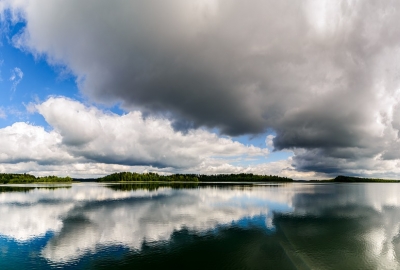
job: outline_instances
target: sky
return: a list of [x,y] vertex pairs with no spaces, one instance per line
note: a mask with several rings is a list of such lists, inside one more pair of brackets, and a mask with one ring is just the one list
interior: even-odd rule
[[96,177],[119,171],[174,173],[248,173],[280,175],[297,179],[325,179],[341,174],[366,177],[400,178],[400,157],[400,98],[400,1],[320,0],[291,1],[255,0],[250,1],[196,0],[175,0],[89,1],[0,0],[0,172],[65,175],[76,177]]

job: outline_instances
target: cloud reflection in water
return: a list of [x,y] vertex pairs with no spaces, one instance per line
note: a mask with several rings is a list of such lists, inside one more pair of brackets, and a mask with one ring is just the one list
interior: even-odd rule
[[[74,184],[71,188],[55,190],[35,189],[25,193],[0,193],[0,213],[3,218],[0,223],[0,235],[27,243],[52,231],[51,235],[39,252],[51,263],[67,263],[80,260],[87,255],[97,254],[110,247],[122,247],[142,256],[149,256],[152,262],[159,260],[161,265],[163,258],[142,248],[166,246],[160,253],[169,252],[168,246],[179,246],[179,235],[196,235],[205,239],[202,243],[212,248],[217,242],[238,244],[230,248],[243,250],[246,246],[253,251],[236,255],[237,261],[247,262],[251,253],[259,261],[275,254],[279,254],[296,266],[302,265],[314,269],[319,269],[333,266],[337,268],[362,267],[374,269],[399,269],[400,243],[400,184],[304,184],[294,183],[289,185],[267,186],[200,186],[196,188],[176,189],[162,186],[148,190],[120,186],[112,188],[104,185],[90,184]],[[251,236],[254,232],[258,236],[246,239],[243,234]],[[240,233],[231,230],[238,228]],[[255,232],[267,232],[262,235]],[[234,238],[225,239],[227,235]],[[243,239],[238,242],[233,239]]]
[[[141,248],[143,241],[149,242],[164,241],[168,240],[173,232],[185,229],[200,232],[214,229],[218,226],[257,216],[270,217],[265,222],[272,226],[271,217],[272,211],[290,211],[293,192],[290,188],[285,191],[275,192],[276,188],[263,187],[258,189],[246,188],[223,188],[208,187],[197,189],[173,189],[166,187],[162,187],[156,190],[115,191],[105,186],[82,185],[75,185],[70,189],[52,191],[42,190],[34,190],[28,193],[6,193],[0,194],[0,213],[8,218],[0,226],[0,234],[22,241],[27,241],[38,236],[42,236],[49,231],[55,232],[54,236],[42,251],[43,256],[53,262],[62,262],[74,260],[89,252],[94,253],[103,246],[120,245],[136,250]],[[15,224],[22,224],[16,228]]]

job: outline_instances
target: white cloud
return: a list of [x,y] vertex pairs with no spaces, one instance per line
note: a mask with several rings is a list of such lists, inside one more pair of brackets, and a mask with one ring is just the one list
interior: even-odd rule
[[[64,1],[52,2],[28,0],[4,0],[0,9],[10,8],[12,20],[26,22],[26,26],[12,39],[15,46],[47,59],[50,64],[62,65],[76,77],[81,92],[94,100],[106,103],[120,102],[125,109],[137,108],[151,114],[166,113],[176,122],[175,127],[183,127],[188,123],[198,126],[215,127],[228,134],[260,133],[268,129],[274,130],[277,137],[266,142],[278,149],[292,149],[296,154],[292,161],[298,171],[312,171],[330,173],[382,172],[399,160],[400,146],[398,135],[400,127],[398,90],[399,86],[400,32],[398,28],[400,7],[398,2],[350,1],[290,1],[256,0],[247,5],[241,1],[196,1],[172,0],[167,2],[149,1],[94,1],[89,5],[81,1]],[[130,158],[116,143],[100,147],[104,152],[95,152],[106,136],[118,138],[118,134],[103,130],[124,125],[149,127],[152,121],[158,124],[167,137],[170,133],[160,121],[147,120],[143,125],[138,124],[142,114],[133,112],[110,124],[114,116],[103,116],[99,124],[93,117],[97,112],[92,111],[76,126],[78,130],[70,130],[57,120],[53,123],[70,153],[97,161],[121,157],[118,163],[131,164],[140,160],[147,164],[188,167],[210,162],[210,157],[237,147],[225,145],[223,151],[211,151],[205,147],[205,154],[199,151],[201,131],[161,139],[151,131],[148,139],[131,131],[119,136],[131,135],[135,138],[126,144],[127,151],[136,150]],[[159,153],[170,154],[177,139],[187,140],[176,152],[164,157]],[[66,122],[78,115],[69,111],[70,115],[48,115],[48,119],[66,117]],[[215,141],[210,145],[216,149],[216,140],[220,145],[222,138],[212,139],[208,133],[207,141]],[[139,137],[145,145],[152,141],[155,147],[131,145],[138,142]],[[220,161],[214,159],[210,168],[222,166]],[[394,161],[375,161],[377,157]],[[191,141],[195,142],[193,147],[187,147]],[[156,151],[157,146],[166,151]]]
[[265,142],[268,147],[272,149],[274,148],[273,139],[277,136],[273,135],[267,135]]
[[[230,159],[238,160],[253,157],[265,157],[268,153],[268,149],[245,145],[227,138],[219,137],[215,134],[202,129],[192,130],[186,133],[174,131],[169,120],[162,118],[149,117],[144,119],[140,112],[133,112],[123,115],[117,115],[110,112],[104,112],[94,107],[86,106],[79,102],[62,97],[52,97],[40,104],[32,105],[38,111],[55,130],[47,131],[42,127],[36,126],[27,123],[19,122],[7,127],[0,129],[0,146],[2,150],[0,154],[0,171],[13,171],[30,170],[49,172],[54,171],[64,175],[69,172],[74,175],[87,174],[91,171],[95,175],[105,174],[113,171],[128,170],[158,170],[165,167],[166,172],[176,169],[185,170],[193,170],[201,164],[205,165],[220,164]],[[35,170],[35,164],[42,166]]]
[[[163,173],[186,172],[214,174],[219,173],[248,173],[280,175],[297,179],[324,179],[329,178],[325,174],[301,170],[295,167],[293,160],[298,155],[305,154],[296,150],[293,156],[285,160],[246,166],[240,164],[251,159],[265,158],[269,149],[245,145],[227,138],[220,137],[203,129],[191,130],[187,133],[176,131],[172,128],[170,120],[163,118],[149,117],[144,119],[140,112],[132,112],[122,115],[102,111],[98,109],[64,97],[52,97],[44,102],[27,106],[39,112],[54,129],[47,132],[43,127],[21,122],[0,129],[0,172],[28,172],[38,175],[68,175],[76,177],[96,177],[118,171],[135,171],[140,172],[153,171]],[[364,168],[357,169],[353,163],[346,162],[342,163],[342,169],[372,177],[393,178],[400,173],[398,161],[377,159],[366,161]],[[266,137],[266,143],[270,145],[274,136]]]
[[22,79],[24,74],[23,73],[21,69],[17,67],[15,67],[11,72],[11,77],[9,79],[12,83],[12,89],[11,87],[12,92],[15,92],[18,84],[20,83]]
[[[28,172],[38,175],[69,175],[75,177],[96,177],[119,171],[153,172],[168,173],[185,172],[215,174],[220,173],[250,173],[279,175],[296,179],[327,179],[327,175],[309,170],[299,170],[293,161],[298,156],[303,156],[309,152],[294,151],[294,156],[284,160],[254,165],[239,165],[247,162],[265,158],[269,152],[268,148],[248,146],[228,138],[222,137],[203,129],[193,129],[186,133],[175,131],[169,119],[152,117],[144,118],[140,112],[132,112],[122,115],[102,111],[98,109],[64,97],[52,97],[42,103],[28,105],[31,111],[35,110],[41,114],[54,130],[46,130],[42,127],[22,122],[0,129],[0,172]],[[343,161],[341,168],[367,177],[394,178],[400,174],[398,160],[384,160],[378,156],[374,159],[360,159],[357,164]],[[274,137],[271,135],[266,138],[266,144],[270,147]],[[330,161],[321,159],[320,164]],[[366,163],[363,167],[356,165]],[[305,155],[304,160],[308,160]]]
[[303,180],[328,179],[329,177],[322,173],[313,172],[307,171],[298,171],[293,164],[292,157],[286,158],[288,159],[253,165],[246,166],[240,165],[233,165],[223,160],[211,164],[203,163],[193,169],[199,173],[214,174],[229,174],[246,173],[250,173],[262,175],[279,175],[279,176],[291,178],[299,180]]
[[43,127],[35,126],[22,122],[18,122],[10,126],[0,129],[0,163],[15,163],[33,161],[42,164],[59,164],[65,162],[71,162],[73,158],[63,148],[61,144],[61,136],[54,131],[46,132]]
[[152,165],[159,167],[190,168],[208,159],[225,157],[248,156],[263,156],[268,154],[268,150],[252,146],[246,146],[230,139],[218,137],[217,135],[201,129],[191,130],[187,133],[178,132],[174,131],[169,120],[161,118],[151,117],[144,119],[140,112],[131,112],[121,116],[110,113],[105,113],[93,107],[88,107],[78,102],[63,98],[49,98],[48,100],[36,106],[38,112],[42,114],[48,123],[61,135],[63,143],[74,156],[81,157],[97,162],[115,164],[138,165]]

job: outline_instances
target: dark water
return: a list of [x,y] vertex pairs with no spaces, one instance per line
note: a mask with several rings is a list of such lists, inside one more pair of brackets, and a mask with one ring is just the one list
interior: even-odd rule
[[298,183],[278,185],[176,185],[171,187],[152,185],[110,185],[90,183],[83,183],[70,186],[0,186],[0,269],[319,269],[400,269],[400,184],[384,183],[358,184],[312,184]]

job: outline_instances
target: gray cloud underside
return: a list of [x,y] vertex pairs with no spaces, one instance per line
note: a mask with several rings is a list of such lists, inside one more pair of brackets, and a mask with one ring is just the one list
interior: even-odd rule
[[15,44],[36,54],[43,55],[52,63],[66,65],[75,75],[83,93],[97,101],[108,103],[119,102],[127,109],[138,108],[145,114],[162,114],[172,118],[175,128],[217,127],[222,133],[232,135],[260,133],[272,128],[277,134],[274,140],[275,149],[306,149],[293,159],[298,169],[327,172],[336,171],[344,164],[358,160],[347,171],[361,170],[376,159],[391,160],[399,158],[398,134],[400,123],[398,102],[400,45],[400,1],[302,1],[298,2],[254,0],[250,3],[241,1],[191,1],[175,0],[158,2],[147,1],[66,1],[50,2],[30,1],[22,5],[14,4],[28,24],[22,34],[13,38]]

